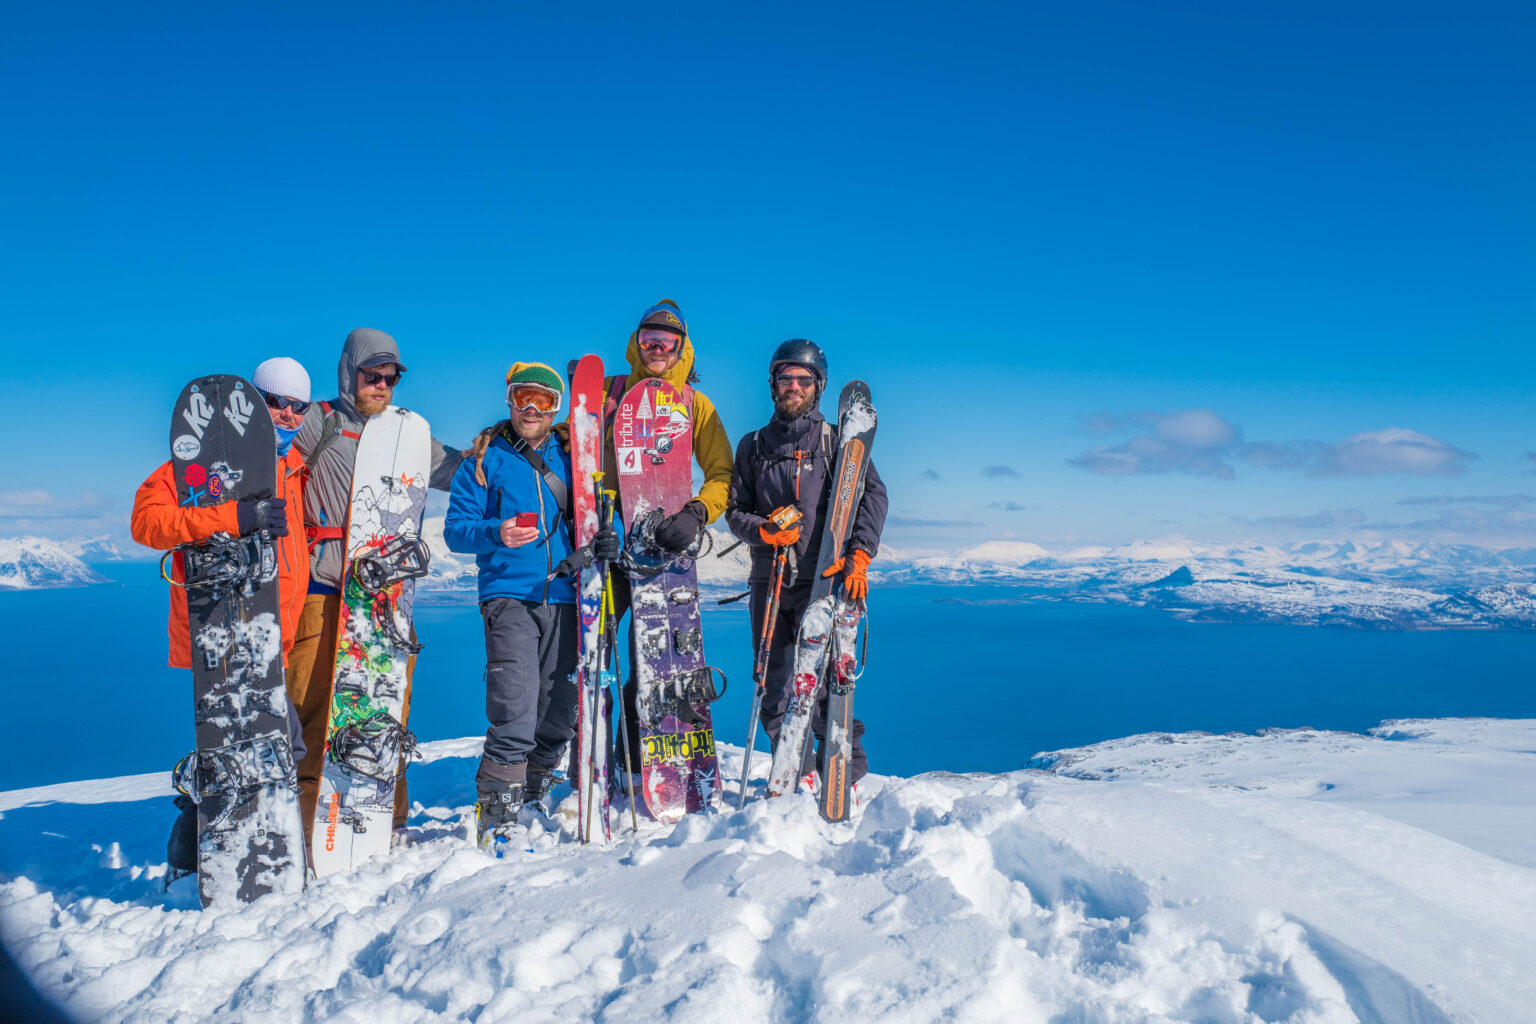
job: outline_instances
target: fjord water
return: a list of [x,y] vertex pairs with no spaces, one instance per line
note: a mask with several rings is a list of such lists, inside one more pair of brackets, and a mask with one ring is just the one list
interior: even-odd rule
[[[1388,718],[1461,716],[1536,717],[1536,633],[1481,631],[1382,632],[1296,626],[1184,623],[1158,610],[1032,599],[1030,592],[1008,587],[907,586],[876,589],[872,595],[868,668],[856,699],[874,772],[908,775],[931,770],[1003,772],[1018,769],[1035,753],[1150,731],[1238,731],[1305,726],[1360,731]],[[9,642],[5,658],[5,757],[0,760],[0,790],[169,769],[192,745],[190,676],[165,665],[167,596],[151,562],[96,566],[119,582],[85,589],[0,593]],[[417,668],[410,725],[423,740],[475,735],[484,732],[483,634],[477,607],[468,602],[419,607],[416,624],[425,646]],[[705,652],[730,678],[729,692],[715,707],[716,736],[725,743],[743,743],[751,695],[749,622],[743,602],[721,608],[706,603]]]

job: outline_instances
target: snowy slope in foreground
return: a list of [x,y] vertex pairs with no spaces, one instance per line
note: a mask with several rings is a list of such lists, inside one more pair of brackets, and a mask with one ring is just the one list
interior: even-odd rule
[[[163,774],[0,794],[0,929],[24,966],[80,1015],[130,1021],[343,1019],[379,1023],[446,1020],[731,1020],[1310,1021],[1515,1021],[1536,1005],[1536,862],[1528,829],[1536,808],[1536,721],[1442,720],[1388,723],[1370,736],[1297,730],[1254,736],[1150,735],[1044,756],[1058,772],[869,779],[864,811],[853,826],[825,826],[807,797],[760,802],[586,850],[552,833],[501,863],[475,853],[461,837],[478,739],[429,744],[431,761],[412,770],[420,843],[357,875],[321,881],[300,897],[270,897],[231,912],[199,913],[187,880],[168,899],[156,890],[169,811]],[[727,778],[740,766],[727,750]]]

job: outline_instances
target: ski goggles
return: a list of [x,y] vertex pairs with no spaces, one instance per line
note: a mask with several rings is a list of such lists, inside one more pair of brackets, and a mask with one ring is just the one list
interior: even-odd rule
[[562,397],[560,392],[540,385],[525,383],[509,385],[507,400],[510,407],[515,411],[531,410],[543,414],[553,413],[561,409]]
[[264,399],[266,405],[271,409],[276,410],[291,409],[295,414],[304,415],[312,402],[299,400],[294,398],[266,393],[257,389]]
[[657,351],[667,354],[674,352],[679,348],[683,339],[680,335],[668,330],[660,329],[644,329],[639,332],[637,340],[638,347],[644,351]]
[[363,379],[363,386],[371,386],[382,383],[391,388],[395,387],[402,379],[402,371],[397,369],[388,374],[380,373],[367,369],[360,369]]
[[778,387],[785,388],[792,386],[796,386],[803,390],[809,390],[815,387],[817,383],[817,379],[814,375],[802,373],[780,373],[775,376],[775,381]]

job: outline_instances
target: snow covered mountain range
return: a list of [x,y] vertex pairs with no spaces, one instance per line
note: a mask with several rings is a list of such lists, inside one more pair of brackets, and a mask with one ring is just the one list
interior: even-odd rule
[[174,816],[166,772],[0,793],[0,933],[24,971],[82,1021],[364,1021],[810,1021],[1377,1022],[1505,1024],[1528,1019],[1536,997],[1536,860],[1528,827],[1536,808],[1536,721],[1444,719],[1385,722],[1367,735],[1302,729],[1249,735],[1151,734],[1037,756],[1034,771],[865,778],[852,823],[828,825],[805,795],[734,805],[741,751],[721,744],[725,805],[668,827],[616,814],[613,843],[583,847],[574,838],[575,799],[562,782],[547,813],[531,814],[528,846],[495,861],[472,848],[474,778],[481,738],[429,742],[411,776],[413,844],[348,874],[312,881],[307,891],[205,913],[189,878],[162,892],[166,833]]
[[[1536,629],[1536,548],[1495,551],[1468,545],[1407,544],[1397,540],[1366,548],[1349,541],[1284,545],[1199,545],[1186,542],[1142,542],[1117,548],[1095,547],[1053,552],[1033,543],[996,540],[946,554],[915,554],[884,547],[873,564],[873,579],[886,584],[988,584],[1018,587],[1018,600],[1075,600],[1167,608],[1183,618],[1204,621],[1249,621],[1394,629],[1447,628]],[[475,584],[474,560],[448,552],[442,543],[442,521],[429,519],[426,530],[434,561],[426,599],[472,595]],[[747,548],[722,530],[714,527],[714,552],[697,561],[702,586],[723,592],[744,589],[749,563]]]
[[108,581],[106,577],[93,570],[78,557],[57,543],[30,536],[13,539],[0,539],[0,590],[20,590],[84,586]]
[[[1475,546],[1389,541],[1367,547],[1348,540],[1271,545],[1244,543],[1218,545],[1179,541],[1143,541],[1123,546],[1050,550],[1033,543],[1001,539],[949,552],[910,552],[884,547],[873,564],[872,579],[888,585],[981,584],[1017,588],[1016,597],[986,596],[987,601],[1063,600],[1113,603],[1164,608],[1185,619],[1215,622],[1247,621],[1383,629],[1467,628],[1536,629],[1536,548],[1489,549]],[[0,589],[88,585],[106,580],[81,560],[108,561],[126,557],[106,536],[57,542],[30,537],[0,542]],[[474,558],[446,550],[441,516],[427,517],[424,531],[432,556],[432,571],[420,589],[422,603],[473,601],[476,582]],[[701,587],[714,598],[745,589],[749,552],[722,529],[712,526],[713,550],[697,561]]]

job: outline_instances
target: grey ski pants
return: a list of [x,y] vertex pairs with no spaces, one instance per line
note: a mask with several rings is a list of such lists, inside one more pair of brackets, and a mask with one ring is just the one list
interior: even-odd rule
[[483,757],[504,765],[523,765],[546,773],[557,767],[574,732],[577,706],[576,688],[572,676],[576,663],[577,613],[574,604],[542,604],[508,598],[493,598],[480,603],[486,641],[486,712],[489,723]]
[[[766,686],[759,721],[775,746],[791,692],[797,629],[810,599],[811,583],[806,582],[781,588],[779,609],[765,674]],[[752,582],[750,602],[752,626],[752,656],[754,661],[763,626],[770,589],[768,582]],[[852,748],[849,766],[849,777],[854,783],[868,773],[868,760],[862,741],[864,726],[861,720],[854,719],[851,728]],[[825,739],[828,692],[823,684],[811,722],[812,732],[819,743]],[[813,755],[813,744],[807,741],[801,773],[819,767],[819,755]]]

